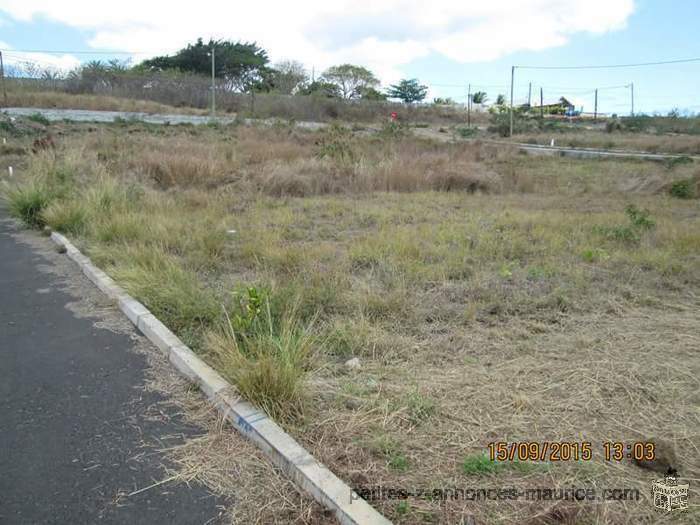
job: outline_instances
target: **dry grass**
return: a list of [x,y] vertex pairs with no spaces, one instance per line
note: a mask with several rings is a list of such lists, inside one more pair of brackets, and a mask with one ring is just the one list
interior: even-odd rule
[[611,149],[653,153],[664,153],[696,155],[700,154],[700,136],[694,135],[686,135],[627,133],[607,133],[603,131],[581,131],[577,132],[526,134],[515,138],[518,142],[522,142],[545,145],[549,145],[551,140],[555,139],[555,145],[580,148]]
[[106,95],[72,94],[56,91],[14,90],[10,89],[7,94],[7,107],[27,107],[117,111],[142,112],[153,114],[157,113],[174,114],[206,114],[206,109],[201,109],[186,107],[177,107],[153,101],[116,97]]
[[[373,503],[398,523],[456,522],[472,513],[483,523],[540,523],[544,521],[607,524],[661,522],[648,502],[649,482],[659,476],[629,463],[602,460],[603,440],[631,442],[661,436],[676,449],[682,477],[700,479],[697,399],[699,369],[696,312],[699,306],[700,218],[695,199],[672,199],[665,191],[671,181],[691,178],[698,169],[690,163],[669,167],[651,163],[526,157],[478,144],[440,144],[392,132],[370,135],[339,129],[313,133],[287,129],[154,127],[130,125],[101,127],[86,135],[80,127],[65,128],[57,153],[30,157],[29,170],[51,173],[66,163],[82,162],[80,188],[58,200],[68,210],[78,202],[89,210],[80,241],[106,270],[134,286],[130,255],[157,254],[159,262],[139,263],[147,282],[162,283],[166,274],[172,293],[160,297],[139,285],[143,298],[163,305],[164,312],[193,310],[182,319],[173,318],[204,352],[201,340],[216,322],[202,322],[201,305],[225,302],[233,290],[249,286],[269,290],[276,313],[294,305],[294,319],[314,332],[314,365],[299,376],[306,386],[304,403],[284,425],[309,449],[351,485],[430,489],[438,487],[556,487],[639,488],[643,501],[563,506],[549,502],[382,501]],[[594,461],[478,467],[489,441],[592,441]],[[623,211],[630,204],[650,211],[655,227],[637,226]],[[342,363],[357,356],[362,366],[351,372]],[[98,212],[106,196],[113,212]],[[236,350],[232,342],[219,341],[221,348]],[[699,495],[691,480],[691,502]]]

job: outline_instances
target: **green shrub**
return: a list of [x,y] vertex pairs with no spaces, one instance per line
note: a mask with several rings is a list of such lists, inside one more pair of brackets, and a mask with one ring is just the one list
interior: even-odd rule
[[669,189],[669,194],[673,197],[684,199],[690,199],[695,197],[695,183],[693,179],[689,178],[676,181],[672,183]]
[[54,230],[65,233],[78,234],[82,233],[85,229],[88,221],[88,212],[85,206],[81,202],[73,201],[63,202],[57,201],[53,201],[42,211],[42,220]]
[[679,166],[690,164],[694,162],[691,157],[684,155],[676,156],[671,158],[665,162],[666,167],[671,170]]
[[37,112],[27,117],[28,120],[41,124],[45,126],[49,126],[51,123],[48,118],[47,118],[43,115],[42,114]]
[[37,182],[30,182],[30,183],[7,190],[6,197],[11,215],[19,219],[32,228],[39,228],[44,227],[45,223],[42,213],[52,200],[54,196],[52,192],[47,185]]
[[594,231],[610,240],[618,241],[632,244],[641,241],[641,232],[654,228],[656,224],[648,210],[641,210],[634,205],[630,205],[624,210],[629,219],[630,223],[626,225],[604,226],[598,226],[594,227]]
[[472,128],[463,126],[458,126],[460,127],[455,128],[455,133],[462,138],[469,138],[474,137],[477,133],[477,132],[476,128]]
[[310,325],[302,325],[293,306],[282,312],[273,312],[272,303],[265,293],[249,287],[247,296],[234,305],[231,312],[227,312],[225,321],[219,329],[208,334],[207,348],[218,369],[236,385],[239,391],[245,398],[258,406],[275,419],[292,420],[302,417],[306,398],[303,385],[307,370],[310,366],[315,340]]
[[638,228],[647,230],[655,227],[655,221],[651,218],[649,210],[641,210],[634,205],[628,205],[625,210],[625,211],[631,222],[633,226]]
[[352,163],[355,159],[355,154],[352,133],[349,129],[334,122],[332,125],[327,128],[317,143],[318,148],[317,155],[320,158],[330,158],[340,163]]
[[[510,112],[505,112],[501,113],[491,113],[491,121],[487,131],[495,133],[502,137],[508,137],[510,134]],[[535,130],[538,125],[536,120],[532,118],[529,118],[516,111],[513,116],[513,134],[521,134],[530,132]]]

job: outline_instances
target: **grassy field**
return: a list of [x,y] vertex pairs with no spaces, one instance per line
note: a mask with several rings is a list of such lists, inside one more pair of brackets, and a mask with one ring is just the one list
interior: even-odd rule
[[[30,153],[32,141],[46,131],[39,122],[23,122],[3,128],[12,137],[0,152],[4,192],[12,212],[31,226],[62,231],[208,361],[234,382],[245,396],[266,409],[321,461],[354,487],[383,487],[430,491],[438,488],[579,487],[638,489],[641,500],[598,503],[551,501],[380,500],[371,503],[397,523],[455,523],[473,513],[479,523],[673,523],[675,518],[656,514],[649,500],[651,481],[663,476],[627,461],[604,461],[603,441],[655,441],[673,450],[670,464],[691,481],[691,506],[698,498],[700,427],[700,333],[697,314],[700,303],[700,218],[698,165],[526,157],[506,148],[474,143],[436,142],[418,137],[402,127],[388,125],[375,133],[334,126],[322,131],[303,131],[282,123],[272,127],[156,126],[128,123],[99,126],[64,124],[50,126],[58,148]],[[488,443],[495,442],[592,441],[592,461],[489,461]],[[691,513],[674,522],[700,521],[697,502]],[[16,168],[12,181],[6,174],[8,164]]]
[[700,155],[700,135],[680,135],[640,133],[609,133],[602,131],[580,131],[557,133],[539,133],[527,134],[514,138],[519,142],[524,142],[545,145],[549,145],[551,140],[555,140],[555,145],[579,148],[611,149],[635,151],[654,153],[669,153],[691,155]]

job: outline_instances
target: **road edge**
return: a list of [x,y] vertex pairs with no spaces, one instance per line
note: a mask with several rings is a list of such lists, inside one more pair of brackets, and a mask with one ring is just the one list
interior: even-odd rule
[[360,497],[346,484],[322,464],[263,412],[240,398],[231,384],[202,360],[144,306],[120,287],[103,271],[97,267],[64,236],[52,231],[50,238],[57,245],[65,249],[66,255],[78,265],[85,276],[112,300],[135,326],[163,353],[180,374],[199,386],[210,402],[224,418],[228,420],[237,431],[252,442],[301,489],[311,495],[318,503],[331,510],[342,525],[391,525],[390,521]]

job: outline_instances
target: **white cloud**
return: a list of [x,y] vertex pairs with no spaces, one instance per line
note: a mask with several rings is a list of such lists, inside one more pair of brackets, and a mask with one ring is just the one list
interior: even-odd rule
[[43,70],[49,70],[59,72],[66,72],[74,68],[80,64],[80,60],[74,56],[69,54],[56,55],[44,53],[29,53],[18,51],[14,51],[10,45],[4,42],[0,41],[0,48],[4,50],[3,55],[3,61],[5,66],[11,71],[13,67],[25,69],[29,66],[35,66]]
[[95,48],[143,52],[138,58],[176,50],[199,36],[257,41],[270,52],[272,60],[297,59],[319,71],[335,63],[350,61],[369,66],[385,81],[395,81],[400,75],[400,67],[416,59],[435,52],[460,63],[494,60],[517,51],[540,50],[563,45],[576,33],[598,34],[623,28],[634,9],[634,0],[493,0],[482,2],[459,0],[435,0],[429,3],[417,0],[329,1],[316,0],[251,2],[215,1],[197,5],[161,0],[125,0],[97,5],[86,0],[0,0],[0,8],[13,18],[26,21],[42,16],[93,33],[89,44]]

